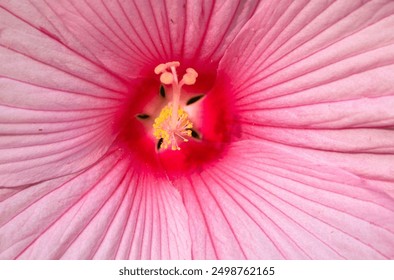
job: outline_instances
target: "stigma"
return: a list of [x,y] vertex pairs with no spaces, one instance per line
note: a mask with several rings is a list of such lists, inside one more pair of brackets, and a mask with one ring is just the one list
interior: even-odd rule
[[159,115],[155,120],[153,126],[153,135],[159,142],[158,148],[162,149],[181,150],[177,141],[188,142],[187,138],[192,136],[193,126],[186,111],[180,106],[180,100],[181,90],[183,85],[191,85],[195,84],[198,73],[192,68],[187,68],[185,73],[179,82],[176,69],[181,64],[177,61],[160,64],[153,71],[160,76],[160,81],[165,85],[172,87],[172,100],[167,105],[163,107]]

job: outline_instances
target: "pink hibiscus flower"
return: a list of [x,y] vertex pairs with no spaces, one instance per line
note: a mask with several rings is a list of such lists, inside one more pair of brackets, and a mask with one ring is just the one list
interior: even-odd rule
[[280,259],[393,259],[394,253],[394,1],[388,1],[144,1],[3,1],[0,6],[0,259]]

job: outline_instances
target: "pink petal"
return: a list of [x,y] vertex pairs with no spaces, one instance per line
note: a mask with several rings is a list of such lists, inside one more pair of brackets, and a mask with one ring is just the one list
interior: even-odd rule
[[186,213],[181,203],[179,193],[165,181],[157,179],[150,174],[136,174],[132,167],[134,163],[129,158],[124,156],[122,151],[117,150],[109,153],[93,167],[78,174],[47,181],[28,188],[22,189],[6,198],[0,205],[0,259],[17,259],[93,259],[150,259],[165,259],[190,258],[190,245]]
[[[174,54],[181,52],[184,59],[191,61],[197,59],[202,66],[208,61],[217,63],[229,43],[255,10],[258,1],[245,5],[240,2],[215,3],[208,1],[204,3],[182,3],[178,1],[162,3],[143,1],[137,4],[130,2],[101,2],[61,1],[55,2],[35,1],[26,3],[8,2],[0,4],[0,73],[1,85],[0,108],[0,147],[2,155],[0,162],[0,186],[22,186],[76,172],[92,164],[105,153],[116,136],[116,114],[121,110],[132,83],[119,77],[140,78],[141,72],[146,70],[150,73],[158,61],[175,59]],[[182,19],[186,19],[196,32],[186,32]],[[183,36],[184,40],[179,40],[178,36]]]
[[302,155],[293,148],[264,141],[249,141],[234,143],[225,158],[218,163],[202,172],[177,182],[182,191],[185,203],[190,219],[194,258],[255,259],[278,259],[282,258],[299,259],[338,259],[342,258],[359,259],[394,258],[394,200],[381,192],[373,191],[365,180],[339,168],[318,157]]
[[241,129],[240,139],[262,139],[293,146],[310,149],[302,152],[318,155],[336,165],[369,181],[373,188],[394,196],[394,133],[392,129],[394,122],[394,48],[394,3],[390,1],[314,1],[306,3],[299,1],[282,1],[277,6],[268,1],[267,6],[258,11],[235,40],[221,62],[218,79],[231,76],[227,91],[232,94],[239,115],[236,119]]
[[371,185],[375,190],[379,189],[393,196],[394,198],[394,131],[387,129],[375,129],[369,128],[332,130],[328,129],[301,129],[258,126],[244,126],[244,133],[245,137],[263,139],[291,146],[296,150],[303,153],[318,156],[367,180],[374,181]]
[[7,9],[47,36],[67,46],[72,50],[92,61],[103,66],[111,71],[128,78],[139,78],[142,71],[151,71],[159,63],[176,59],[188,61],[192,64],[217,63],[230,43],[243,25],[255,11],[258,1],[250,1],[246,4],[242,1],[205,1],[201,2],[189,1],[83,1],[64,0],[56,2],[38,1],[31,3],[7,3],[2,5]]
[[394,83],[394,54],[393,50],[394,38],[394,3],[390,1],[369,2],[355,1],[313,1],[305,4],[301,1],[294,1],[289,5],[273,5],[261,9],[245,27],[231,46],[221,63],[220,75],[231,75],[231,84],[228,91],[233,93],[243,123],[280,127],[305,128],[323,128],[332,129],[337,128],[382,127],[394,125],[394,113],[391,109],[394,105],[393,89]]
[[[34,85],[57,90],[68,91],[75,94],[80,94],[86,97],[118,98],[127,92],[127,85],[110,73],[96,60],[83,53],[85,49],[81,46],[77,47],[72,45],[78,42],[62,23],[59,18],[52,15],[41,15],[50,12],[48,7],[39,11],[31,4],[10,2],[0,5],[1,47],[0,58],[3,66],[0,73],[2,77],[23,82]],[[54,26],[63,31],[66,38],[62,38],[63,34],[56,34],[54,29],[49,31],[49,26]],[[34,5],[38,5],[42,1],[35,1]],[[101,101],[93,99],[93,102]]]
[[[123,82],[107,72],[99,65],[71,49],[64,44],[43,32],[0,5],[0,62],[2,66],[0,70],[0,186],[22,186],[76,172],[92,164],[106,152],[115,137],[113,119],[124,98],[127,88]],[[20,11],[25,11],[25,3],[20,3]],[[39,12],[34,9],[29,9],[31,13]],[[36,19],[43,19],[38,15]]]

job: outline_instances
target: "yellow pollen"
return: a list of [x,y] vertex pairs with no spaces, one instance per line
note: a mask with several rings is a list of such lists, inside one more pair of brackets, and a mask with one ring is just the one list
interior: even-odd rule
[[173,127],[172,122],[172,104],[167,104],[161,111],[159,116],[155,120],[153,126],[153,134],[157,140],[162,139],[161,149],[166,149],[170,147],[173,150],[180,150],[177,140],[180,139],[186,142],[189,140],[184,137],[191,137],[192,133],[191,128],[192,130],[193,124],[188,120],[188,115],[180,106],[177,111],[178,119],[175,127]]
[[177,143],[178,138],[179,138],[186,142],[189,141],[184,137],[190,137],[192,133],[191,129],[193,124],[189,121],[187,113],[180,107],[180,98],[181,90],[183,85],[193,85],[196,81],[198,74],[193,68],[187,68],[185,73],[181,81],[178,80],[176,69],[181,64],[177,61],[171,61],[173,62],[163,63],[156,66],[154,70],[155,74],[160,75],[160,81],[166,85],[172,85],[172,102],[170,103],[162,109],[159,116],[155,120],[153,126],[154,130],[153,134],[158,140],[162,139],[161,149],[167,149],[170,145],[172,150],[180,150],[180,149]]

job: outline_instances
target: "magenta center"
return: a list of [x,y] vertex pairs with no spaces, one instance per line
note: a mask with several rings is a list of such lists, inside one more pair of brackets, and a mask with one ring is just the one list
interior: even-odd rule
[[[176,61],[156,66],[155,73],[146,76],[147,78],[132,86],[131,98],[120,115],[118,125],[120,145],[127,150],[130,157],[137,161],[139,167],[165,175],[174,176],[181,176],[207,167],[222,157],[232,137],[234,129],[234,121],[232,103],[225,91],[225,83],[218,83],[213,75],[205,74],[203,70],[188,68],[183,71]],[[178,77],[179,73],[184,73],[183,77]],[[211,86],[215,83],[215,87]]]

